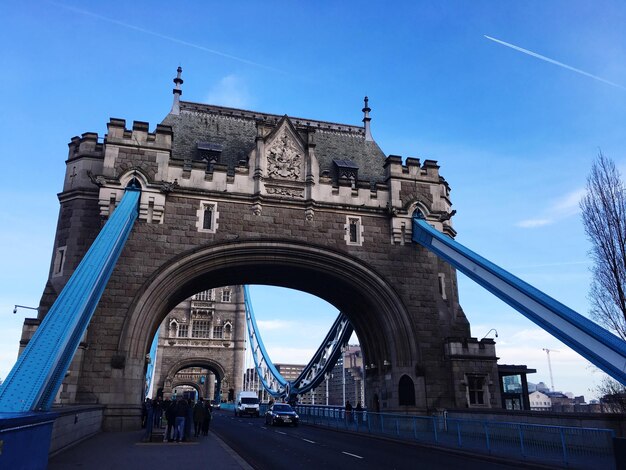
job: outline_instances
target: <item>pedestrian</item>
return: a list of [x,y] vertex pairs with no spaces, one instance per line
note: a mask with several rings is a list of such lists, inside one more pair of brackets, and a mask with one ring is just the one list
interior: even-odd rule
[[352,420],[352,406],[349,400],[347,402],[346,400],[345,411],[345,417],[347,422],[351,422]]
[[194,403],[192,399],[187,400],[188,405],[187,408],[187,412],[184,429],[185,429],[184,434],[184,440],[191,439],[192,432],[193,426],[193,411]]
[[147,398],[145,402],[146,412],[146,423],[145,427],[144,438],[143,437],[144,442],[150,442],[151,438],[153,426],[153,408],[151,399]]
[[208,436],[208,433],[212,416],[212,412],[211,408],[210,403],[211,402],[207,401],[205,403],[205,412],[202,424],[202,430],[203,436]]
[[193,409],[194,436],[194,437],[198,437],[201,433],[202,425],[204,420],[205,410],[203,399],[200,397],[195,405]]
[[167,422],[167,427],[166,432],[164,438],[164,443],[175,439],[175,424],[177,413],[177,403],[171,399],[165,409],[165,415]]
[[147,403],[148,403],[150,399],[149,398],[145,398],[144,403],[143,401],[142,406],[141,425],[142,429],[146,427],[147,415]]
[[358,401],[355,409],[356,413],[357,420],[357,424],[360,425],[362,422],[363,407],[362,406],[361,401]]
[[184,441],[185,437],[185,431],[186,419],[189,407],[187,401],[181,397],[180,397],[176,405],[175,431],[175,438],[176,442]]
[[154,421],[154,427],[158,429],[162,428],[161,427],[163,410],[162,404],[162,401],[160,397],[157,397],[153,402],[152,404]]

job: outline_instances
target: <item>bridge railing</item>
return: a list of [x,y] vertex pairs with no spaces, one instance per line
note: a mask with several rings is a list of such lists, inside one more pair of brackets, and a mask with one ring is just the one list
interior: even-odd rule
[[309,406],[299,405],[297,409],[301,422],[311,424],[360,433],[378,435],[416,442],[526,461],[573,468],[597,468],[610,469],[615,468],[613,452],[613,439],[615,435],[613,430],[486,421],[452,418],[441,416],[417,416],[370,412],[366,410],[361,412],[347,412],[340,407]]

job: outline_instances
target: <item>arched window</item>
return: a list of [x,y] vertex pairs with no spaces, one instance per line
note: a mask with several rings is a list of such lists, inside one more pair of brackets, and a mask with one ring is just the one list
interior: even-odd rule
[[413,380],[407,375],[404,375],[400,378],[398,390],[399,394],[399,406],[415,406],[415,389]]

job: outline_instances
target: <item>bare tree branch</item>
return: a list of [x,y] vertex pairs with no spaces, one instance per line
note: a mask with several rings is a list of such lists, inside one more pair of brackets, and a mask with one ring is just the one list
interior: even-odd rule
[[583,224],[587,235],[592,245],[590,252],[594,265],[592,269],[593,277],[589,296],[591,304],[591,314],[594,319],[626,340],[626,193],[622,179],[613,161],[600,153],[594,162],[587,180],[587,193],[580,202]]

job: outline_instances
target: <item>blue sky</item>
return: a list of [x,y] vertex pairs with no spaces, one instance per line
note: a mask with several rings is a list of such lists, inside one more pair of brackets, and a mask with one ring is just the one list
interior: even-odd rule
[[[555,1],[273,2],[164,2],[160,1],[54,2],[28,0],[5,5],[0,19],[2,107],[0,115],[1,196],[0,227],[0,377],[5,377],[15,359],[23,318],[34,312],[22,310],[12,315],[13,304],[37,306],[48,273],[69,138],[91,130],[104,135],[109,117],[148,121],[152,129],[169,112],[176,66],[183,66],[183,99],[359,125],[364,94],[370,97],[373,136],[386,154],[436,159],[452,189],[457,240],[579,312],[587,313],[590,262],[577,204],[592,161],[599,149],[626,169],[626,5],[618,1]],[[560,351],[551,355],[556,389],[587,395],[600,376],[580,357],[470,281],[460,276],[460,301],[472,325],[472,334],[480,338],[493,327],[499,332],[497,351],[503,363],[525,364],[538,370],[529,380],[550,382],[544,347]],[[299,362],[315,350],[335,316],[336,310],[306,296],[253,289],[255,312],[266,329],[264,339],[276,362]],[[486,36],[548,58],[551,62],[490,39]]]

